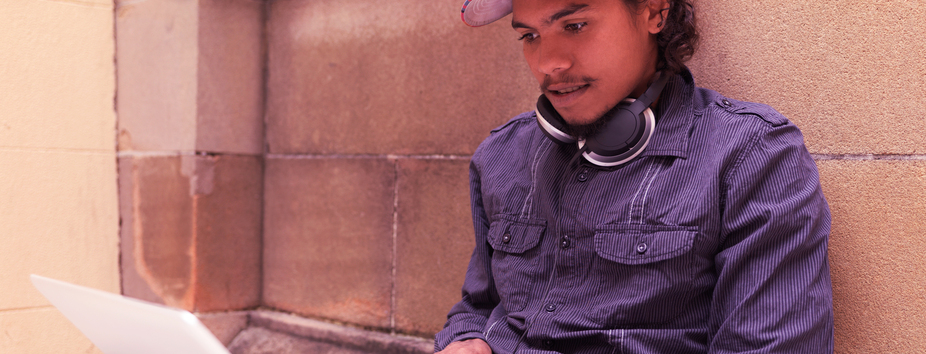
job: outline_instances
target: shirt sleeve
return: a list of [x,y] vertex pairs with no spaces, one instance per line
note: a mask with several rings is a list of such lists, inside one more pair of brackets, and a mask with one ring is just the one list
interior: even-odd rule
[[820,187],[816,166],[803,143],[803,137],[792,123],[777,126],[767,125],[750,142],[725,178],[722,230],[723,244],[715,259],[718,278],[712,300],[710,353],[833,353],[833,337],[832,289],[827,254],[827,241],[830,228],[830,213]]
[[473,163],[470,164],[470,183],[472,212],[475,232],[475,247],[466,274],[462,290],[462,300],[452,307],[448,315],[448,320],[443,329],[437,333],[435,340],[435,351],[440,351],[452,342],[476,338],[486,340],[483,334],[489,316],[499,301],[491,271],[491,249],[488,244],[487,237],[489,230],[489,222],[485,214],[482,201],[481,184],[478,172]]

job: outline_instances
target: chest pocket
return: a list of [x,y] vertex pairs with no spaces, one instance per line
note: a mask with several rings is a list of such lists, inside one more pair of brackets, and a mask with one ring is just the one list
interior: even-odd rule
[[597,273],[600,278],[597,304],[591,315],[594,321],[606,326],[619,327],[661,323],[669,320],[678,315],[692,296],[693,258],[691,250],[698,233],[696,228],[690,227],[643,225],[606,225],[597,230],[594,237],[597,260]]
[[543,220],[526,219],[505,215],[491,223],[488,236],[488,242],[493,250],[492,259],[492,272],[497,290],[503,306],[509,314],[523,310],[532,291],[533,284],[539,283],[542,276],[539,261],[539,244],[545,233],[546,224]]

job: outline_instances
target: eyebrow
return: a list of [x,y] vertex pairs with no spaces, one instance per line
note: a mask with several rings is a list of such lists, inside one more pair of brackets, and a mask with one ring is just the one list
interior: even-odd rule
[[[548,25],[564,17],[586,10],[590,6],[587,4],[570,4],[570,5],[555,13],[548,18],[543,21],[543,24]],[[512,19],[512,28],[516,29],[521,28],[533,28],[526,24]]]

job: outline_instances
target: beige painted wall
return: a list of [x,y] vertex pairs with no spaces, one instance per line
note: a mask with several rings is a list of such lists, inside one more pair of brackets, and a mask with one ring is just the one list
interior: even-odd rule
[[0,107],[0,350],[4,353],[57,353],[96,352],[92,345],[32,287],[28,275],[35,273],[113,292],[119,292],[118,261],[118,218],[116,178],[114,94],[115,82],[112,2],[105,0],[18,0],[4,2],[0,9]]

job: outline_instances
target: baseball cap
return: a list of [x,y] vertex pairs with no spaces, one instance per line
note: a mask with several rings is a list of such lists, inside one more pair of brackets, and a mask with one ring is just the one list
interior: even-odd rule
[[462,21],[470,26],[475,27],[486,25],[495,21],[511,13],[512,11],[512,0],[466,0],[461,11]]

